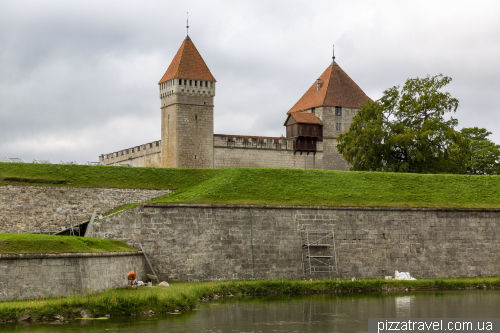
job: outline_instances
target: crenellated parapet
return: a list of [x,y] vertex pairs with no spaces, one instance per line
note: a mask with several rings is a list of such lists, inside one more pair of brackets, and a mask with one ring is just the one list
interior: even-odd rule
[[[214,148],[227,148],[250,149],[273,150],[294,152],[294,139],[287,139],[283,137],[246,136],[218,134],[214,134]],[[323,142],[317,142],[317,152],[323,152]]]
[[161,140],[157,140],[146,144],[135,146],[134,147],[107,154],[104,154],[99,157],[99,161],[104,163],[106,165],[112,165],[116,163],[127,163],[133,166],[156,166],[151,163],[144,163],[143,159],[151,155],[158,155],[158,160],[160,160],[161,152]]
[[209,81],[203,80],[181,79],[176,78],[163,82],[159,84],[159,97],[162,99],[177,94],[195,95],[211,97],[215,96],[215,90],[216,82]]

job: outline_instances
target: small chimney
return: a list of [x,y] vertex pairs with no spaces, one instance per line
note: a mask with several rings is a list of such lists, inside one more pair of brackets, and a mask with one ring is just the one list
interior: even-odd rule
[[319,79],[317,79],[317,93],[320,89],[321,85],[321,80]]

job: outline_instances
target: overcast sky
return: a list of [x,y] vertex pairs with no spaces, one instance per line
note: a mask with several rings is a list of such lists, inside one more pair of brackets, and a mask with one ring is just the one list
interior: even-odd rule
[[75,160],[81,163],[98,160],[98,156],[160,139],[160,103],[157,85],[186,35],[186,12],[189,12],[190,36],[218,83],[215,101],[215,133],[228,134],[278,136],[285,133],[283,125],[286,113],[330,64],[334,43],[337,63],[372,99],[379,99],[386,88],[404,84],[406,79],[441,73],[454,79],[447,90],[461,102],[456,115],[461,127],[483,126],[493,133],[492,139],[500,144],[500,109],[498,100],[500,89],[500,1],[335,1],[331,0],[297,1],[258,0],[244,1],[104,1],[0,0],[0,161],[7,157],[21,157],[30,162],[34,159]]

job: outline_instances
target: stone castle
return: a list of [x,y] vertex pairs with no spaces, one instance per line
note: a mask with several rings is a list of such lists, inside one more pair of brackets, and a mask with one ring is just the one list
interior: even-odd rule
[[286,129],[286,137],[269,137],[214,134],[214,98],[216,91],[216,80],[193,43],[191,37],[187,36],[159,83],[161,106],[161,140],[99,156],[100,162],[109,165],[127,164],[138,167],[189,168],[219,168],[252,167],[348,170],[348,165],[336,148],[336,137],[348,130],[353,118],[364,102],[370,99],[350,77],[340,67],[334,60],[292,108],[288,111],[285,123]]

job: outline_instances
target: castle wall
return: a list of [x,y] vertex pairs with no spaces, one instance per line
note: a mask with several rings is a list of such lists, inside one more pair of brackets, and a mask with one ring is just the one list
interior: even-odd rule
[[251,149],[240,148],[216,147],[214,150],[214,168],[221,168],[251,167],[262,168],[282,168],[305,169],[323,169],[323,153],[318,151],[316,154],[310,153],[308,156],[306,153],[302,154],[298,153],[294,155],[293,151],[287,150]]
[[89,219],[93,211],[97,207],[97,214],[104,214],[119,206],[130,203],[142,202],[169,193],[169,190],[116,189],[95,188],[56,187],[38,186],[0,186],[0,233],[20,233],[46,231],[59,231],[70,226],[70,218],[73,225]]
[[104,220],[96,232],[98,237],[123,240],[131,245],[136,242],[141,242],[157,273],[186,280],[251,279],[255,269],[255,278],[303,278],[301,233],[306,229],[312,230],[333,228],[340,277],[374,278],[394,274],[395,270],[410,272],[415,278],[493,276],[500,275],[500,245],[499,241],[500,211],[416,209],[318,207],[291,207],[216,205],[149,204],[142,207],[137,207]]
[[105,163],[106,165],[123,164],[128,164],[134,167],[161,167],[161,141],[155,141],[153,142],[118,151],[113,153],[102,155],[99,157],[99,161]]
[[294,153],[293,146],[293,140],[287,140],[284,138],[260,137],[249,137],[222,135],[214,135],[214,168],[252,167],[271,168],[319,169],[323,169],[323,152],[323,142],[318,142],[316,153]]

